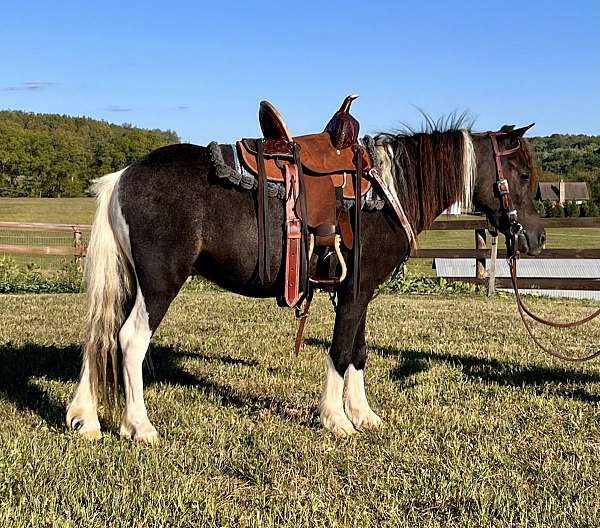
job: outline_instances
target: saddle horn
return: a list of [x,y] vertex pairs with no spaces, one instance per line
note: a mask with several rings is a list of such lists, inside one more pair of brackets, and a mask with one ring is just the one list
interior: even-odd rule
[[339,109],[333,116],[327,124],[324,131],[329,133],[332,144],[336,149],[341,150],[349,147],[357,142],[359,134],[359,123],[350,113],[350,109],[352,102],[359,96],[355,94],[346,97]]

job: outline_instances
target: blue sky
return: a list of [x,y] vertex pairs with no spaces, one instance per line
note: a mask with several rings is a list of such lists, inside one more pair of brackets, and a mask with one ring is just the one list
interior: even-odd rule
[[416,126],[422,121],[415,107],[423,108],[434,116],[467,108],[475,118],[478,130],[496,129],[504,123],[537,124],[530,134],[571,133],[600,134],[600,4],[599,0],[549,1],[538,0],[382,2],[256,2],[144,1],[60,2],[3,0],[0,27],[0,108],[81,115],[150,128],[174,129],[184,140],[203,144],[212,140],[227,141],[258,135],[257,110],[260,99],[270,99],[282,112],[294,134],[313,132],[322,127],[347,93],[360,93],[354,112],[366,133],[398,127],[402,121]]

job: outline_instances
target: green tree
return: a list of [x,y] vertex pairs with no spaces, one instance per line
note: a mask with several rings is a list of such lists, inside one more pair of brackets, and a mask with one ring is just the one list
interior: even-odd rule
[[85,118],[78,118],[48,114],[37,114],[13,111],[0,111],[0,196],[32,196],[49,197],[85,195],[92,179],[125,167],[136,159],[161,146],[179,142],[177,135],[173,131],[145,130],[126,125],[120,126]]

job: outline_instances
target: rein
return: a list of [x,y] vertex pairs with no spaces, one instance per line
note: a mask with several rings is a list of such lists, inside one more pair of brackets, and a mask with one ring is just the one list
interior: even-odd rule
[[559,322],[547,320],[533,313],[522,301],[518,287],[517,272],[517,264],[520,254],[518,237],[524,230],[518,219],[517,211],[512,206],[508,182],[504,175],[502,157],[512,154],[522,148],[520,143],[515,147],[500,152],[497,140],[498,136],[506,135],[506,132],[490,132],[489,136],[493,147],[496,167],[496,185],[501,201],[503,212],[508,216],[510,232],[512,236],[512,255],[506,259],[510,270],[512,285],[519,314],[530,337],[537,346],[549,355],[562,360],[576,363],[589,361],[600,356],[600,349],[588,355],[580,357],[570,356],[552,350],[543,345],[534,334],[530,322],[526,317],[526,315],[538,323],[555,328],[574,328],[589,322],[600,315],[600,308],[582,319],[570,322]]

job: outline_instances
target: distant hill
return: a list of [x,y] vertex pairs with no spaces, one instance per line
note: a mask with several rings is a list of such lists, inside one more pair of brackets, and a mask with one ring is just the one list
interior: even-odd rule
[[85,196],[91,179],[125,167],[134,160],[159,147],[180,142],[179,138],[174,131],[146,130],[127,125],[116,125],[94,119],[48,114],[37,114],[18,111],[0,111],[0,196],[70,197]]
[[[134,160],[159,147],[180,142],[179,138],[174,131],[146,130],[127,125],[118,125],[83,117],[74,117],[50,114],[37,114],[18,111],[0,111],[0,196],[70,197],[85,196],[91,179],[127,166]],[[568,181],[588,181],[592,199],[600,204],[600,136],[570,135],[555,134],[547,137],[533,137],[529,139],[539,165],[541,181],[556,181],[562,178]]]
[[566,181],[586,181],[590,189],[592,200],[600,204],[600,136],[572,135],[554,134],[547,137],[538,137],[528,138],[534,152],[540,171],[540,181],[557,181],[562,178]]

